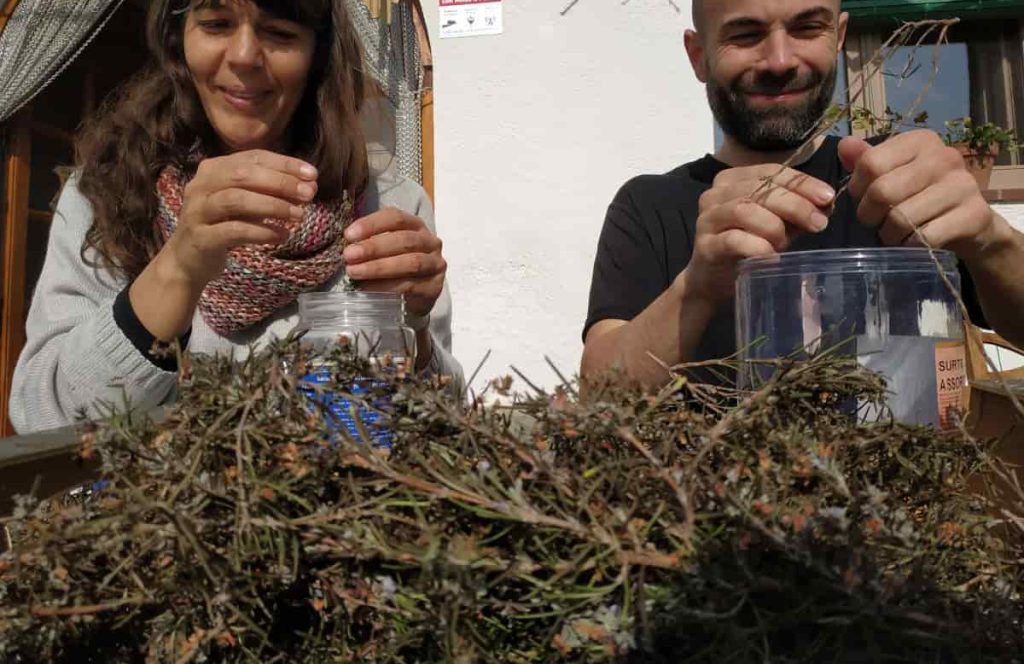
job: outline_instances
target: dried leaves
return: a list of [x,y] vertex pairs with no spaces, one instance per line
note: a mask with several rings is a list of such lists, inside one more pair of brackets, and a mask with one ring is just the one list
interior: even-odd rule
[[[391,403],[386,416],[395,433],[391,454],[375,450],[310,412],[292,368],[305,364],[297,345],[281,344],[236,366],[225,360],[193,357],[175,409],[161,425],[124,413],[88,435],[82,453],[100,454],[109,485],[79,505],[25,506],[17,550],[0,558],[0,655],[7,661],[546,661],[813,660],[817,658],[930,660],[968,656],[1012,661],[1024,646],[1021,555],[992,535],[991,506],[965,490],[965,478],[982,467],[983,454],[964,439],[886,422],[857,423],[856,400],[880,400],[880,379],[834,358],[788,367],[774,383],[751,395],[722,394],[682,379],[653,397],[610,386],[579,403],[568,389],[520,400],[513,408],[459,407],[431,382],[380,377],[371,393],[351,396],[362,405]],[[343,391],[371,368],[338,352],[334,390]]]

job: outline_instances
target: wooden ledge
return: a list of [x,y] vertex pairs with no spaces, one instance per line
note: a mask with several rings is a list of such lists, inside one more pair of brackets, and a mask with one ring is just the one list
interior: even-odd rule
[[1024,203],[1024,188],[1009,188],[1007,189],[991,189],[983,192],[986,200],[990,203],[998,204],[1001,203]]
[[14,507],[13,495],[33,493],[39,498],[47,498],[98,476],[99,459],[95,459],[85,464],[77,455],[79,444],[74,426],[61,429],[29,435],[12,437],[0,441],[0,516],[8,516]]

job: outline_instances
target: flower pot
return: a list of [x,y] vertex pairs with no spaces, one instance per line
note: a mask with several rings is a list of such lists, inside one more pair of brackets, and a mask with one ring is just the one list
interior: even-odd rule
[[975,177],[980,189],[985,192],[989,187],[996,159],[999,153],[999,145],[994,143],[990,145],[987,152],[979,152],[972,150],[970,145],[963,143],[953,145],[963,156],[968,171]]

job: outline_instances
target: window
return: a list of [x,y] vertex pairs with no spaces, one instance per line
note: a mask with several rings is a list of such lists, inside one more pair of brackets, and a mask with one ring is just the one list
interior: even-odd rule
[[[840,52],[837,64],[838,69],[836,77],[835,91],[833,95],[833,103],[838,104],[845,104],[847,101],[846,96],[849,85],[849,69],[845,52]],[[851,127],[849,121],[843,121],[835,124],[831,131],[832,134],[842,136],[849,136],[851,133]]]
[[[931,86],[914,113],[928,115],[924,125],[941,134],[946,131],[945,120],[971,115],[970,102],[971,97],[968,61],[968,46],[964,43],[946,43],[939,46],[936,54],[931,46],[914,53],[912,47],[899,47],[891,60],[896,67],[887,67],[884,73],[885,102],[889,108],[899,110],[912,108],[923,90],[932,82]],[[901,71],[901,67],[908,65],[908,69]]]
[[[1017,131],[1024,137],[1024,33],[1020,19],[970,18],[952,27],[946,44],[926,43],[914,53],[912,47],[902,47],[888,60],[881,76],[866,76],[866,65],[894,30],[895,23],[859,25],[857,16],[853,16],[846,46],[848,76],[854,93],[864,87],[863,96],[853,105],[866,107],[874,116],[883,117],[888,109],[904,116],[904,129],[913,126],[914,116],[927,112],[926,126],[940,133],[946,130],[945,121],[970,116],[976,123],[991,122]],[[987,196],[994,201],[1024,201],[1024,158],[1017,154],[1004,153],[999,156]],[[921,103],[914,109],[914,102],[920,97]],[[1017,14],[1024,17],[1024,9]]]
[[80,56],[28,105],[0,126],[0,242],[3,268],[0,272],[0,400],[0,437],[14,433],[6,414],[13,369],[24,341],[24,321],[31,295],[43,264],[52,214],[52,204],[61,188],[63,169],[73,162],[72,135],[80,121],[106,94],[136,71],[139,60],[125,57],[125,53],[144,52],[142,38],[145,3],[135,0],[122,4],[101,32]]

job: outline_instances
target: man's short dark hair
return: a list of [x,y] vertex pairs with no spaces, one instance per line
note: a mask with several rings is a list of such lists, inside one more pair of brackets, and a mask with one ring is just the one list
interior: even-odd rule
[[[694,29],[699,32],[703,29],[705,22],[705,0],[692,0],[691,6],[692,12],[692,18]],[[839,11],[842,11],[841,3],[837,3],[840,4]]]
[[704,13],[703,0],[692,0],[692,19],[694,28],[699,32],[702,28],[704,23]]

